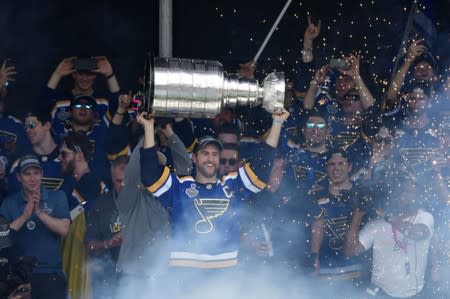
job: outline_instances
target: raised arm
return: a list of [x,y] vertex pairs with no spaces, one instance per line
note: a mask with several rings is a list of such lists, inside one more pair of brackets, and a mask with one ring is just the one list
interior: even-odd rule
[[313,53],[313,40],[319,36],[321,28],[321,20],[318,20],[317,26],[312,23],[311,17],[312,16],[308,15],[308,25],[304,33],[303,48],[301,52],[302,54],[302,59],[304,63],[310,63],[313,59],[314,58]]
[[360,54],[355,55],[351,55],[348,59],[350,63],[350,68],[347,72],[339,69],[338,70],[343,74],[351,77],[354,82],[362,103],[364,109],[368,109],[370,107],[375,103],[375,99],[370,92],[360,74]]
[[267,137],[265,141],[266,143],[267,144],[273,148],[277,148],[280,135],[282,126],[283,124],[289,116],[289,112],[284,108],[283,108],[274,112],[272,115],[273,122],[268,136]]
[[192,161],[186,148],[184,144],[178,136],[178,135],[174,133],[173,129],[171,124],[167,124],[164,128],[158,129],[167,137],[168,143],[168,147],[170,148],[173,161],[173,165],[175,173],[179,176],[191,175],[192,170],[193,166]]
[[47,84],[47,87],[54,90],[56,89],[59,83],[62,78],[71,74],[75,72],[74,64],[76,59],[76,57],[70,57],[62,60],[58,65],[52,74]]
[[419,56],[425,51],[425,47],[422,43],[424,39],[418,39],[420,40],[412,41],[408,49],[405,60],[399,69],[394,76],[391,82],[390,82],[388,90],[386,94],[386,99],[389,104],[396,100],[396,99],[399,94],[407,73],[415,59]]
[[118,92],[120,91],[120,87],[114,72],[110,63],[106,57],[104,56],[99,56],[95,57],[97,61],[97,69],[92,71],[101,74],[105,77],[108,88],[108,90],[112,93]]
[[169,167],[160,165],[156,148],[155,137],[154,118],[150,116],[147,112],[138,113],[137,120],[144,128],[144,139],[143,146],[140,150],[140,159],[141,179],[142,183],[149,191],[153,193],[157,190],[167,181],[170,176],[170,171]]
[[314,108],[315,104],[315,99],[319,86],[324,83],[327,74],[329,70],[329,66],[323,66],[323,67],[316,71],[316,72],[313,79],[310,83],[309,87],[306,93],[305,97],[303,101],[303,107],[307,110],[311,110]]

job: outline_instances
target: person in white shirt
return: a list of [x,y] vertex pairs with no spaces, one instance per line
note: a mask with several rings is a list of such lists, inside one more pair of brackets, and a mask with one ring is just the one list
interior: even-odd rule
[[[410,179],[404,179],[398,184],[399,192],[390,192],[393,196],[386,204],[383,209],[378,209],[377,213],[382,217],[369,222],[359,231],[360,222],[367,211],[358,209],[355,211],[345,245],[345,255],[350,256],[357,255],[362,252],[373,248],[373,258],[371,287],[367,289],[367,293],[378,298],[421,298],[421,292],[424,287],[428,253],[430,246],[430,241],[433,234],[434,219],[431,214],[419,208],[421,198],[419,185]],[[392,210],[392,214],[385,211]]]

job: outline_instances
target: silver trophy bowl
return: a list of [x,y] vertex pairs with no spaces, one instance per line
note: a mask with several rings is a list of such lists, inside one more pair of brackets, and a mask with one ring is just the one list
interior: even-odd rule
[[144,88],[142,97],[139,101],[137,109],[146,112],[151,112],[154,117],[214,118],[225,107],[234,108],[240,106],[254,107],[260,105],[271,113],[278,109],[283,107],[285,88],[284,73],[272,73],[268,75],[260,86],[257,80],[249,80],[227,75],[223,70],[222,64],[218,61],[172,58],[154,57],[147,55],[144,72]]

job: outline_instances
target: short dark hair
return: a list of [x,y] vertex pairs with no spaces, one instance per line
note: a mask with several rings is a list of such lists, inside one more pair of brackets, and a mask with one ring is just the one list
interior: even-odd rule
[[327,154],[327,162],[332,158],[335,156],[339,156],[347,160],[349,164],[350,163],[352,162],[350,160],[348,154],[344,149],[340,148],[336,148],[332,150]]
[[240,149],[239,145],[234,143],[224,143],[223,146],[222,150],[233,150],[238,152],[239,154]]
[[223,147],[223,144],[218,140],[211,136],[207,135],[206,135],[199,138],[197,143],[195,145],[193,151],[194,154],[197,154],[198,151],[203,148],[210,144],[212,144],[214,145],[221,151]]
[[231,134],[236,135],[240,140],[240,132],[239,128],[235,125],[226,123],[219,126],[215,129],[215,135],[216,139],[220,134]]
[[50,112],[47,111],[43,109],[33,109],[33,110],[26,113],[24,119],[28,117],[36,117],[38,121],[42,123],[43,125],[48,122],[52,123],[52,118]]
[[412,69],[414,69],[419,63],[424,62],[428,63],[432,68],[435,73],[437,73],[437,64],[435,59],[431,54],[427,53],[423,53],[414,60],[412,64]]
[[71,150],[77,152],[82,152],[84,156],[86,161],[88,161],[92,158],[94,149],[92,144],[89,139],[84,133],[78,132],[74,132],[72,131],[67,134],[63,139],[61,143],[61,147],[66,147]]

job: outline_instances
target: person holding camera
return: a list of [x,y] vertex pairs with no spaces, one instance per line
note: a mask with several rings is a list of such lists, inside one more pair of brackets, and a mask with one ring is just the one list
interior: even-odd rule
[[16,70],[9,60],[4,60],[0,68],[0,155],[4,156],[10,163],[6,165],[5,171],[8,172],[12,162],[25,153],[24,149],[29,147],[29,143],[22,123],[19,119],[7,113],[7,97],[8,93],[7,88],[9,83],[15,81]]
[[[423,39],[416,40],[412,40],[409,46],[403,63],[397,71],[389,85],[389,87],[385,97],[386,101],[385,105],[389,106],[394,105],[400,95],[408,73],[410,69],[412,69],[411,80],[408,80],[408,85],[413,82],[420,82],[425,83],[431,86],[436,82],[436,63],[431,53],[429,53]],[[433,87],[431,94],[434,93]]]
[[[63,59],[58,65],[52,74],[47,84],[45,95],[42,105],[47,109],[51,109],[53,120],[52,126],[58,132],[64,131],[64,121],[69,118],[70,100],[75,97],[83,95],[92,96],[96,100],[98,108],[96,112],[98,120],[102,120],[107,113],[110,105],[116,106],[117,98],[120,87],[112,67],[108,59],[104,56],[98,56],[89,58],[77,57],[71,57]],[[104,76],[108,89],[108,93],[103,95],[93,88],[98,75]],[[61,78],[71,76],[73,80],[73,84],[70,90],[65,92],[60,92],[56,90],[61,80]],[[112,107],[113,112],[116,107]]]
[[[366,165],[369,154],[369,146],[367,145],[366,138],[374,135],[381,122],[381,113],[380,109],[371,93],[367,87],[360,73],[360,54],[352,55],[344,59],[330,61],[330,65],[324,66],[315,72],[314,78],[310,83],[303,104],[306,111],[319,111],[327,116],[333,143],[333,147],[345,149],[353,158],[353,173]],[[332,85],[332,77],[337,77]]]
[[385,203],[379,203],[377,211],[381,218],[370,221],[360,230],[361,222],[367,211],[363,209],[356,209],[347,236],[345,247],[345,254],[349,257],[358,255],[364,251],[373,249],[371,286],[366,289],[366,297],[385,298],[427,298],[422,291],[425,285],[428,254],[434,229],[434,216],[420,208],[425,193],[419,184],[410,178],[401,178],[397,185],[393,185],[393,189]]
[[33,272],[31,283],[32,291],[32,298],[45,299],[53,298],[57,299],[66,298],[67,294],[67,282],[62,267],[61,240],[69,233],[70,215],[66,195],[61,191],[50,191],[41,186],[43,172],[39,159],[33,155],[25,155],[19,160],[17,176],[22,185],[22,191],[8,197],[1,205],[0,212],[10,223],[12,245],[9,258],[11,262],[17,262],[21,256],[34,256],[37,262]]

